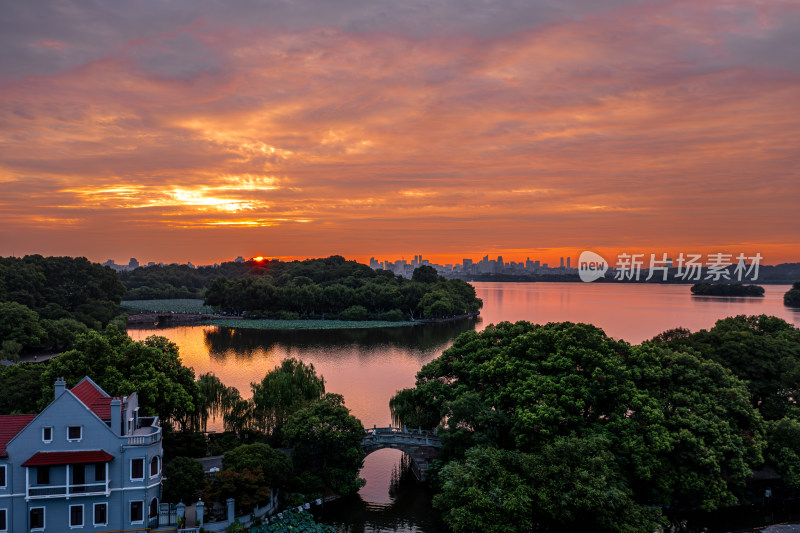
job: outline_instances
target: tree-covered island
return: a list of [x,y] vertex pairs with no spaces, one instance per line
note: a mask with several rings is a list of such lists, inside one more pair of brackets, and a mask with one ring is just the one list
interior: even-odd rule
[[225,312],[259,317],[288,319],[307,318],[311,319],[374,320],[396,321],[426,319],[442,319],[477,313],[483,305],[472,286],[461,280],[445,280],[430,266],[420,266],[415,270],[410,280],[384,270],[376,271],[365,265],[336,256],[326,258],[290,262],[270,261],[254,264],[254,268],[248,275],[234,279],[222,277],[215,278],[206,289],[205,303]]
[[784,298],[784,305],[792,307],[800,307],[800,282],[795,282],[790,290],[785,293]]
[[127,289],[125,300],[150,300],[204,298],[205,304],[227,314],[252,318],[290,320],[388,321],[437,320],[477,314],[482,306],[472,286],[461,280],[447,280],[429,266],[418,267],[410,279],[336,256],[287,262],[264,259],[193,269],[183,265],[154,265],[119,274]]

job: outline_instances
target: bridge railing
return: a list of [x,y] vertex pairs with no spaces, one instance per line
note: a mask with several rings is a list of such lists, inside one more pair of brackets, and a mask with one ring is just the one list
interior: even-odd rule
[[423,430],[419,428],[415,429],[392,427],[393,426],[379,428],[373,425],[373,428],[367,429],[361,445],[368,446],[383,444],[408,444],[437,447],[441,445],[435,430]]
[[365,430],[365,434],[368,436],[375,435],[399,435],[403,434],[405,435],[436,436],[436,430],[424,430],[420,428],[416,428],[396,427],[391,426],[387,427],[378,427],[374,426]]

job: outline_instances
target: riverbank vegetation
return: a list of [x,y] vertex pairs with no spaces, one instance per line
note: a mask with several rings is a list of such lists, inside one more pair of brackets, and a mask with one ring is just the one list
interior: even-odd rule
[[274,331],[283,330],[330,330],[353,329],[367,329],[393,327],[402,327],[415,326],[414,322],[401,321],[397,322],[389,321],[372,321],[368,320],[362,321],[334,320],[280,320],[260,319],[256,320],[246,319],[239,320],[223,319],[204,320],[203,324],[230,328],[245,329],[270,330]]
[[16,361],[22,354],[64,349],[72,346],[77,335],[90,329],[101,329],[116,319],[120,324],[124,323],[123,317],[117,317],[117,309],[125,289],[112,270],[82,258],[60,257],[43,257],[39,255],[30,255],[21,258],[11,257],[0,257],[0,358]]
[[720,320],[713,329],[694,333],[674,329],[638,346],[608,338],[599,328],[584,324],[558,323],[535,325],[525,322],[503,323],[459,336],[452,347],[419,371],[415,387],[400,391],[390,402],[395,423],[415,427],[437,428],[443,445],[440,468],[428,469],[438,492],[433,501],[453,531],[491,531],[568,530],[580,524],[583,530],[614,531],[653,531],[665,523],[662,509],[714,509],[747,501],[747,484],[753,471],[766,463],[776,468],[788,489],[799,489],[800,411],[794,399],[800,391],[800,331],[777,317],[739,317]]
[[719,284],[701,283],[692,286],[690,290],[693,295],[704,296],[756,297],[763,297],[765,291],[763,287],[755,285],[731,284],[723,283]]
[[[200,428],[205,429],[209,416],[221,418],[226,432],[214,436],[210,444],[214,454],[228,454],[242,446],[259,444],[292,450],[292,468],[283,483],[269,482],[268,486],[319,497],[325,493],[349,494],[358,490],[364,483],[358,476],[364,456],[360,443],[364,435],[364,427],[360,421],[350,414],[341,395],[326,393],[324,377],[317,375],[313,366],[294,359],[287,359],[257,382],[251,383],[252,399],[244,400],[237,389],[226,386],[213,374],[202,374],[197,382],[200,390],[199,420]],[[238,468],[239,482],[246,483],[256,472],[244,472]],[[233,474],[229,474],[225,482],[237,486]],[[265,475],[271,475],[275,468],[264,469]],[[231,464],[242,465],[241,461],[231,459]]]
[[136,313],[177,313],[200,314],[211,314],[215,311],[212,307],[205,305],[202,299],[192,298],[187,298],[183,299],[162,299],[140,300],[131,300],[125,299],[119,304],[122,309]]

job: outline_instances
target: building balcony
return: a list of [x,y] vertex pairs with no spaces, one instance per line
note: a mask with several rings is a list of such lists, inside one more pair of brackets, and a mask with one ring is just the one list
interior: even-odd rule
[[110,494],[110,481],[99,482],[83,484],[54,485],[27,486],[26,499],[70,498],[102,495],[106,496]]
[[162,430],[158,423],[158,416],[154,417],[142,417],[137,420],[137,426],[134,430],[132,435],[126,436],[128,446],[147,446],[159,442],[162,436]]

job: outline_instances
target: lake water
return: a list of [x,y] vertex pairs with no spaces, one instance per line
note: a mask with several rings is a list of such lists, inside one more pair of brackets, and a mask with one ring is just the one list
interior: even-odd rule
[[[128,330],[131,337],[139,341],[153,334],[166,336],[178,345],[183,362],[197,373],[213,372],[227,385],[237,387],[243,397],[251,397],[250,383],[258,381],[285,358],[294,357],[313,365],[326,380],[326,391],[342,394],[352,412],[366,427],[390,425],[388,401],[397,390],[413,386],[416,372],[450,345],[457,334],[472,329],[481,330],[491,323],[522,320],[540,323],[559,321],[586,322],[599,326],[611,337],[637,344],[670,328],[683,327],[693,330],[712,327],[717,319],[740,314],[765,314],[778,316],[800,327],[800,311],[785,307],[781,299],[790,286],[766,285],[764,298],[694,297],[687,285],[552,283],[474,283],[477,295],[485,301],[480,318],[457,323],[398,328],[340,331],[254,331],[203,326]],[[401,452],[387,449],[376,452],[366,458],[362,475],[368,482],[356,496],[328,504],[323,518],[342,532],[438,532],[426,488],[415,483],[403,465]]]

